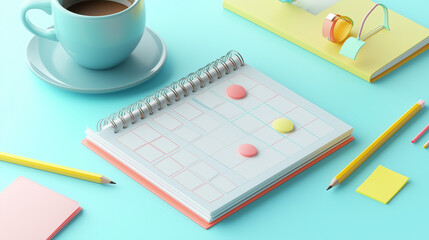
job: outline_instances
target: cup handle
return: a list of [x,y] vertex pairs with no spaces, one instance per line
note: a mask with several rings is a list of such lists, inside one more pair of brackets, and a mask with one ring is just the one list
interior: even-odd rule
[[39,36],[40,37],[46,38],[50,40],[57,41],[56,32],[55,34],[55,29],[43,29],[36,26],[30,21],[28,17],[27,12],[32,9],[39,9],[52,16],[51,0],[27,0],[22,4],[20,15],[21,15],[21,19],[25,27],[31,32],[35,35]]

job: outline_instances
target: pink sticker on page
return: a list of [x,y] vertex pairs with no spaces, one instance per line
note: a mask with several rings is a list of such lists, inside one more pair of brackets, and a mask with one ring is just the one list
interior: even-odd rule
[[226,92],[229,97],[235,99],[240,99],[244,98],[246,94],[246,90],[240,85],[235,84],[233,85],[229,85],[231,86],[227,87]]
[[255,146],[250,144],[241,144],[240,146],[239,144],[238,150],[239,154],[245,157],[251,157],[255,156],[258,152]]

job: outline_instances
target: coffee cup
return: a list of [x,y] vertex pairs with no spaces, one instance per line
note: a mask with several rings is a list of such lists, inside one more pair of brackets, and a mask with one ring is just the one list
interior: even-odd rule
[[[139,43],[143,34],[145,27],[145,11],[144,0],[32,0],[27,0],[23,5],[21,9],[21,18],[24,25],[30,32],[40,37],[59,42],[65,50],[78,64],[91,69],[105,69],[113,67],[121,63],[129,56]],[[27,12],[32,9],[39,9],[53,16],[53,28],[43,29],[33,24],[29,19]]]

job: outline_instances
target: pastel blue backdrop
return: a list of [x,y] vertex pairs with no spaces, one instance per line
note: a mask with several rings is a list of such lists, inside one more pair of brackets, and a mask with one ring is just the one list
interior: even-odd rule
[[[340,186],[328,192],[324,191],[330,180],[374,139],[419,99],[429,100],[429,52],[424,53],[375,83],[370,84],[307,51],[224,9],[220,0],[147,1],[147,25],[159,34],[167,44],[168,54],[166,64],[153,79],[132,89],[117,93],[98,95],[84,95],[56,89],[37,78],[27,67],[25,57],[27,44],[32,36],[23,26],[18,18],[21,1],[2,1],[0,12],[1,37],[0,42],[0,151],[7,152],[104,174],[119,184],[106,186],[0,162],[0,192],[19,176],[24,176],[79,202],[84,210],[57,235],[56,239],[257,239],[265,238],[300,239],[429,239],[429,151],[422,148],[424,141],[429,139],[429,132],[416,145],[409,142],[429,121],[429,106],[425,108]],[[89,150],[81,144],[87,126],[94,128],[98,120],[223,55],[230,49],[236,49],[242,53],[247,63],[328,111],[354,127],[354,142],[233,215],[210,230],[205,230]],[[389,204],[385,205],[355,192],[358,187],[380,164],[410,178],[409,182]],[[404,1],[382,0],[387,7],[429,28],[429,0]],[[31,16],[45,26],[51,25],[51,18],[41,13],[35,13]]]

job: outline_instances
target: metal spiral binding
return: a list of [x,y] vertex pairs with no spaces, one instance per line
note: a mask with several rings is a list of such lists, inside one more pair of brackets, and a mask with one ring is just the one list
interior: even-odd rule
[[[191,73],[185,77],[180,79],[172,84],[157,91],[153,94],[142,99],[122,109],[117,113],[112,113],[109,117],[99,120],[97,124],[97,131],[101,131],[106,125],[111,125],[113,128],[115,133],[119,132],[119,127],[117,123],[118,121],[122,122],[122,128],[127,128],[128,126],[126,119],[131,118],[131,124],[136,123],[139,117],[134,114],[135,110],[139,112],[141,120],[146,117],[145,108],[150,116],[155,113],[150,101],[155,101],[158,110],[162,110],[164,107],[160,98],[166,99],[168,106],[172,105],[174,101],[180,101],[180,94],[176,89],[182,90],[184,97],[188,96],[189,92],[185,85],[187,82],[192,88],[192,93],[199,89],[193,80],[197,78],[200,88],[204,88],[206,85],[203,79],[206,75],[209,81],[209,84],[213,83],[214,78],[210,72],[210,70],[214,70],[219,80],[222,76],[222,70],[217,66],[222,66],[225,74],[229,74],[231,70],[227,63],[228,61],[233,65],[232,72],[238,69],[237,63],[233,58],[234,56],[238,58],[241,67],[245,64],[242,55],[236,51],[231,50],[224,56],[206,65],[195,72]],[[174,100],[169,96],[169,92],[174,95]]]

